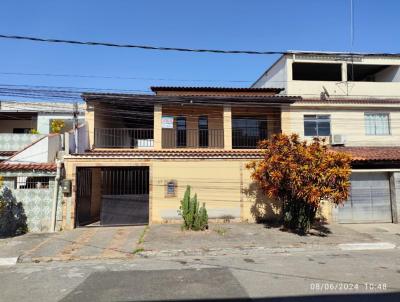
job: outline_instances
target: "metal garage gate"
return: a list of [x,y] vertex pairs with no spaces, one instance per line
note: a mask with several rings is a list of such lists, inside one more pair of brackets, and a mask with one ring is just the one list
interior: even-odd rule
[[354,173],[351,177],[351,186],[350,197],[343,207],[339,207],[338,219],[339,223],[360,223],[383,222],[392,222],[392,218],[390,192],[389,176],[388,173]]
[[76,207],[77,214],[76,221],[76,226],[82,226],[97,222],[101,225],[124,225],[147,224],[149,221],[149,167],[96,167],[92,168],[86,167],[84,168],[77,168]]
[[102,193],[100,219],[100,225],[120,225],[147,224],[149,220],[149,167],[133,167],[111,168],[101,168],[102,186]]

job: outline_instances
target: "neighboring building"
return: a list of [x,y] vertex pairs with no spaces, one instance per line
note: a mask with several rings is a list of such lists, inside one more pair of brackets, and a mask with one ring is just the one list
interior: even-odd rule
[[[73,121],[74,107],[73,103],[33,102],[1,101],[0,102],[0,134],[5,133],[31,133],[32,130],[36,130],[39,134],[49,134],[51,129],[51,122],[54,120],[64,120],[65,125],[61,132],[65,132],[71,130],[73,126]],[[79,123],[84,122],[84,110],[82,105],[78,105],[78,115]]]
[[400,56],[376,55],[372,56],[340,54],[294,52],[283,56],[266,71],[251,87],[258,88],[285,87],[280,95],[298,95],[303,98],[282,111],[282,131],[286,133],[297,133],[303,138],[309,139],[315,136],[325,137],[334,149],[346,152],[353,156],[353,169],[351,195],[350,200],[342,207],[330,209],[326,207],[327,215],[333,221],[345,223],[370,222],[399,222],[400,211]]
[[[40,103],[1,101],[0,106],[0,174],[2,178],[2,185],[9,188],[17,202],[22,202],[27,217],[28,229],[32,232],[45,232],[53,230],[57,221],[61,221],[61,212],[56,212],[61,206],[61,191],[59,185],[61,163],[57,169],[56,160],[62,161],[64,147],[73,144],[73,135],[67,135],[68,140],[64,140],[64,134],[49,134],[52,120],[62,120],[66,123],[62,133],[72,128],[73,112],[72,104],[60,103]],[[78,112],[81,122],[84,121],[84,111],[80,108]],[[31,130],[36,130],[41,134],[30,134]],[[59,223],[55,229],[59,229]]]
[[[282,89],[159,87],[153,87],[154,95],[143,95],[86,93],[82,95],[87,105],[86,118],[89,140],[88,150],[65,156],[66,179],[71,180],[73,185],[72,194],[65,194],[63,205],[63,228],[67,229],[96,222],[102,225],[121,224],[160,223],[180,220],[177,212],[186,187],[190,184],[193,193],[197,193],[200,203],[205,202],[210,219],[246,221],[279,215],[279,206],[269,203],[250,180],[250,171],[244,167],[252,159],[260,158],[257,142],[281,131],[281,111],[300,99],[296,97],[278,96]],[[268,211],[263,213],[267,205]]]
[[382,98],[386,99],[395,98],[399,98],[400,72],[400,56],[388,55],[371,55],[355,54],[351,55],[347,53],[311,52],[294,51],[280,57],[252,86],[254,88],[275,87],[284,88],[281,94],[288,95],[298,95],[303,97],[332,98]]

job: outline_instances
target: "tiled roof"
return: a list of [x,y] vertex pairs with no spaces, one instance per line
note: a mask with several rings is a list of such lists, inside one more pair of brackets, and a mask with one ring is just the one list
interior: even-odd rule
[[297,100],[296,103],[322,103],[327,104],[331,103],[336,104],[400,104],[400,99],[398,98],[344,98],[331,98],[323,100],[319,98],[304,98]]
[[[120,150],[92,149],[82,154],[73,154],[72,157],[77,158],[128,158],[151,159],[163,159],[174,158],[178,159],[182,158],[191,159],[203,158],[218,159],[254,159],[261,158],[260,150],[242,150],[238,149],[234,150],[210,149],[203,150],[195,149],[174,149],[152,150],[139,150],[141,149]],[[400,161],[400,147],[332,147],[331,150],[344,152],[348,154],[352,157],[353,162],[380,161]]]
[[175,149],[153,150],[141,150],[137,149],[127,150],[108,150],[94,149],[82,154],[75,154],[74,157],[88,157],[105,158],[109,157],[122,158],[136,158],[153,159],[176,158],[217,158],[221,159],[260,158],[261,155],[259,150],[233,150],[211,149],[204,150],[194,149]]
[[18,151],[0,151],[0,157],[8,157],[13,155]]
[[46,171],[51,172],[56,171],[56,164],[54,163],[6,163],[2,162],[4,163],[0,163],[0,171],[10,171],[29,170]]
[[160,91],[196,91],[203,92],[201,91],[208,92],[271,92],[278,93],[284,90],[284,88],[262,88],[240,87],[198,87],[172,86],[152,86],[150,87],[153,92]]
[[352,158],[353,162],[376,161],[400,161],[400,147],[333,147],[332,150],[339,151],[349,154]]

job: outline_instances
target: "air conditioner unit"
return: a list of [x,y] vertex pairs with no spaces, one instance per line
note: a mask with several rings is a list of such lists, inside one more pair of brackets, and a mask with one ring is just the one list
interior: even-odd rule
[[345,136],[340,134],[332,134],[330,137],[330,144],[333,145],[344,145],[346,140]]

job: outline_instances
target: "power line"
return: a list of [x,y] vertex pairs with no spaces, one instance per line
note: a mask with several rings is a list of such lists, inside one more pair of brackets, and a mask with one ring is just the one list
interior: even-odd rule
[[[167,51],[187,52],[202,53],[231,54],[263,55],[277,55],[296,54],[300,55],[313,53],[317,54],[319,52],[299,51],[264,51],[242,50],[232,50],[210,49],[181,48],[175,47],[163,47],[147,45],[126,44],[122,44],[107,42],[81,41],[77,40],[58,39],[37,37],[28,36],[10,35],[0,34],[0,38],[16,40],[25,40],[37,42],[70,44],[92,46],[99,46],[123,48],[132,48],[148,50]],[[319,54],[325,54],[341,56],[361,55],[366,56],[400,56],[400,53],[356,53],[332,52],[322,53]]]
[[215,82],[238,83],[251,83],[255,81],[247,80],[232,80],[208,79],[210,80],[204,79],[187,79],[165,78],[138,77],[109,76],[93,75],[69,74],[65,74],[43,73],[34,73],[12,72],[0,72],[1,75],[7,75],[28,76],[32,76],[55,77],[79,78],[90,78],[109,79],[132,80],[160,81],[184,82],[204,82],[208,83]]

